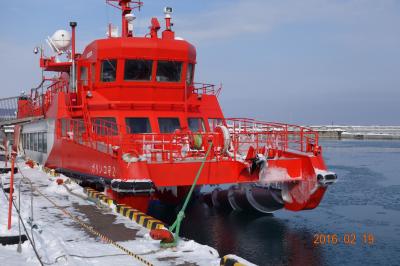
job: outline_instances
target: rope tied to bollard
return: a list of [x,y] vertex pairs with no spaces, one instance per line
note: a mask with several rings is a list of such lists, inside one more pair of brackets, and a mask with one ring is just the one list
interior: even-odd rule
[[180,227],[183,220],[185,216],[185,211],[192,195],[195,187],[202,171],[206,162],[213,145],[212,141],[209,141],[209,146],[207,151],[197,172],[196,176],[188,193],[185,199],[185,201],[181,209],[177,215],[176,219],[172,225],[169,230],[163,229],[154,229],[150,231],[150,235],[153,239],[157,240],[161,240],[160,245],[162,248],[176,247],[179,241],[179,237]]

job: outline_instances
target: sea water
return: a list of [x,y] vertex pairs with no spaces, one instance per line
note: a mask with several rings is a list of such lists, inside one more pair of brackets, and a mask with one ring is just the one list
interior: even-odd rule
[[259,215],[231,212],[222,212],[209,208],[203,204],[196,204],[189,209],[181,230],[182,235],[217,249],[221,256],[227,254],[235,254],[259,265],[400,265],[400,141],[377,141],[322,141],[323,152],[328,168],[338,174],[338,182],[329,187],[319,207],[313,210],[299,212],[279,211],[272,215]]

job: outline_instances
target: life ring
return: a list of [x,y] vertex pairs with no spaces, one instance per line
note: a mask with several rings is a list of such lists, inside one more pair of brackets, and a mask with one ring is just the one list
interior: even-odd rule
[[229,130],[226,126],[222,125],[219,125],[215,127],[215,132],[220,133],[222,138],[222,143],[223,143],[221,152],[224,154],[227,152],[231,144],[231,137],[229,131]]
[[134,163],[140,161],[140,157],[137,151],[135,150],[133,150],[123,154],[122,157],[123,161],[124,161],[129,164],[132,163]]

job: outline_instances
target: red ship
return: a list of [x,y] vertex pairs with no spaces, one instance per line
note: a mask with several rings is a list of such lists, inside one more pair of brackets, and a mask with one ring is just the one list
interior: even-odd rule
[[172,8],[165,8],[165,27],[163,31],[157,18],[151,18],[149,33],[144,36],[135,36],[133,27],[134,17],[132,10],[141,6],[142,2],[126,0],[110,0],[106,2],[122,10],[122,30],[120,36],[114,26],[109,25],[107,38],[95,40],[86,46],[81,54],[75,51],[75,29],[78,23],[70,22],[71,32],[60,30],[47,40],[55,54],[49,57],[45,56],[42,47],[34,50],[40,54],[40,66],[44,72],[58,73],[55,77],[44,77],[40,85],[29,93],[17,97],[0,100],[1,126],[14,125],[14,149],[25,156],[59,172],[96,187],[121,203],[125,203],[143,211],[147,210],[150,201],[155,200],[175,205],[185,197],[203,160],[205,164],[197,183],[198,190],[203,186],[214,189],[209,200],[217,207],[228,207],[237,210],[254,209],[268,214],[282,208],[294,211],[312,209],[318,206],[328,186],[336,181],[336,174],[328,171],[323,159],[317,133],[307,127],[239,118],[225,118],[218,101],[221,88],[214,85],[195,83],[196,49],[190,42],[175,37],[171,21]]

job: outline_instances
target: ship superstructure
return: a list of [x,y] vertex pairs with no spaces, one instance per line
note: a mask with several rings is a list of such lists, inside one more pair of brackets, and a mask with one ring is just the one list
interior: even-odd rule
[[[40,55],[40,66],[45,73],[58,73],[53,78],[43,78],[40,86],[19,97],[0,100],[10,106],[0,125],[14,125],[14,149],[25,156],[41,163],[48,167],[101,189],[118,201],[146,211],[150,200],[176,204],[185,196],[203,160],[207,161],[198,181],[197,186],[231,184],[230,188],[225,190],[218,188],[211,193],[210,200],[216,206],[229,206],[236,210],[252,208],[264,212],[271,212],[283,208],[296,211],[315,208],[321,200],[328,185],[335,182],[336,174],[327,171],[318,141],[318,134],[310,128],[286,124],[257,121],[252,119],[226,118],[217,99],[222,88],[215,85],[195,83],[196,48],[187,41],[175,37],[171,21],[172,8],[165,8],[165,26],[163,31],[157,18],[151,18],[149,33],[144,36],[135,36],[132,9],[142,6],[142,2],[126,0],[107,0],[122,10],[122,32],[120,37],[114,27],[110,25],[107,38],[95,40],[86,46],[82,53],[75,52],[75,22],[70,22],[71,32],[60,30],[47,40],[57,55],[46,57],[40,48],[36,50]],[[60,54],[66,55],[66,60],[60,61]],[[205,159],[206,153],[211,144],[211,151]]]

